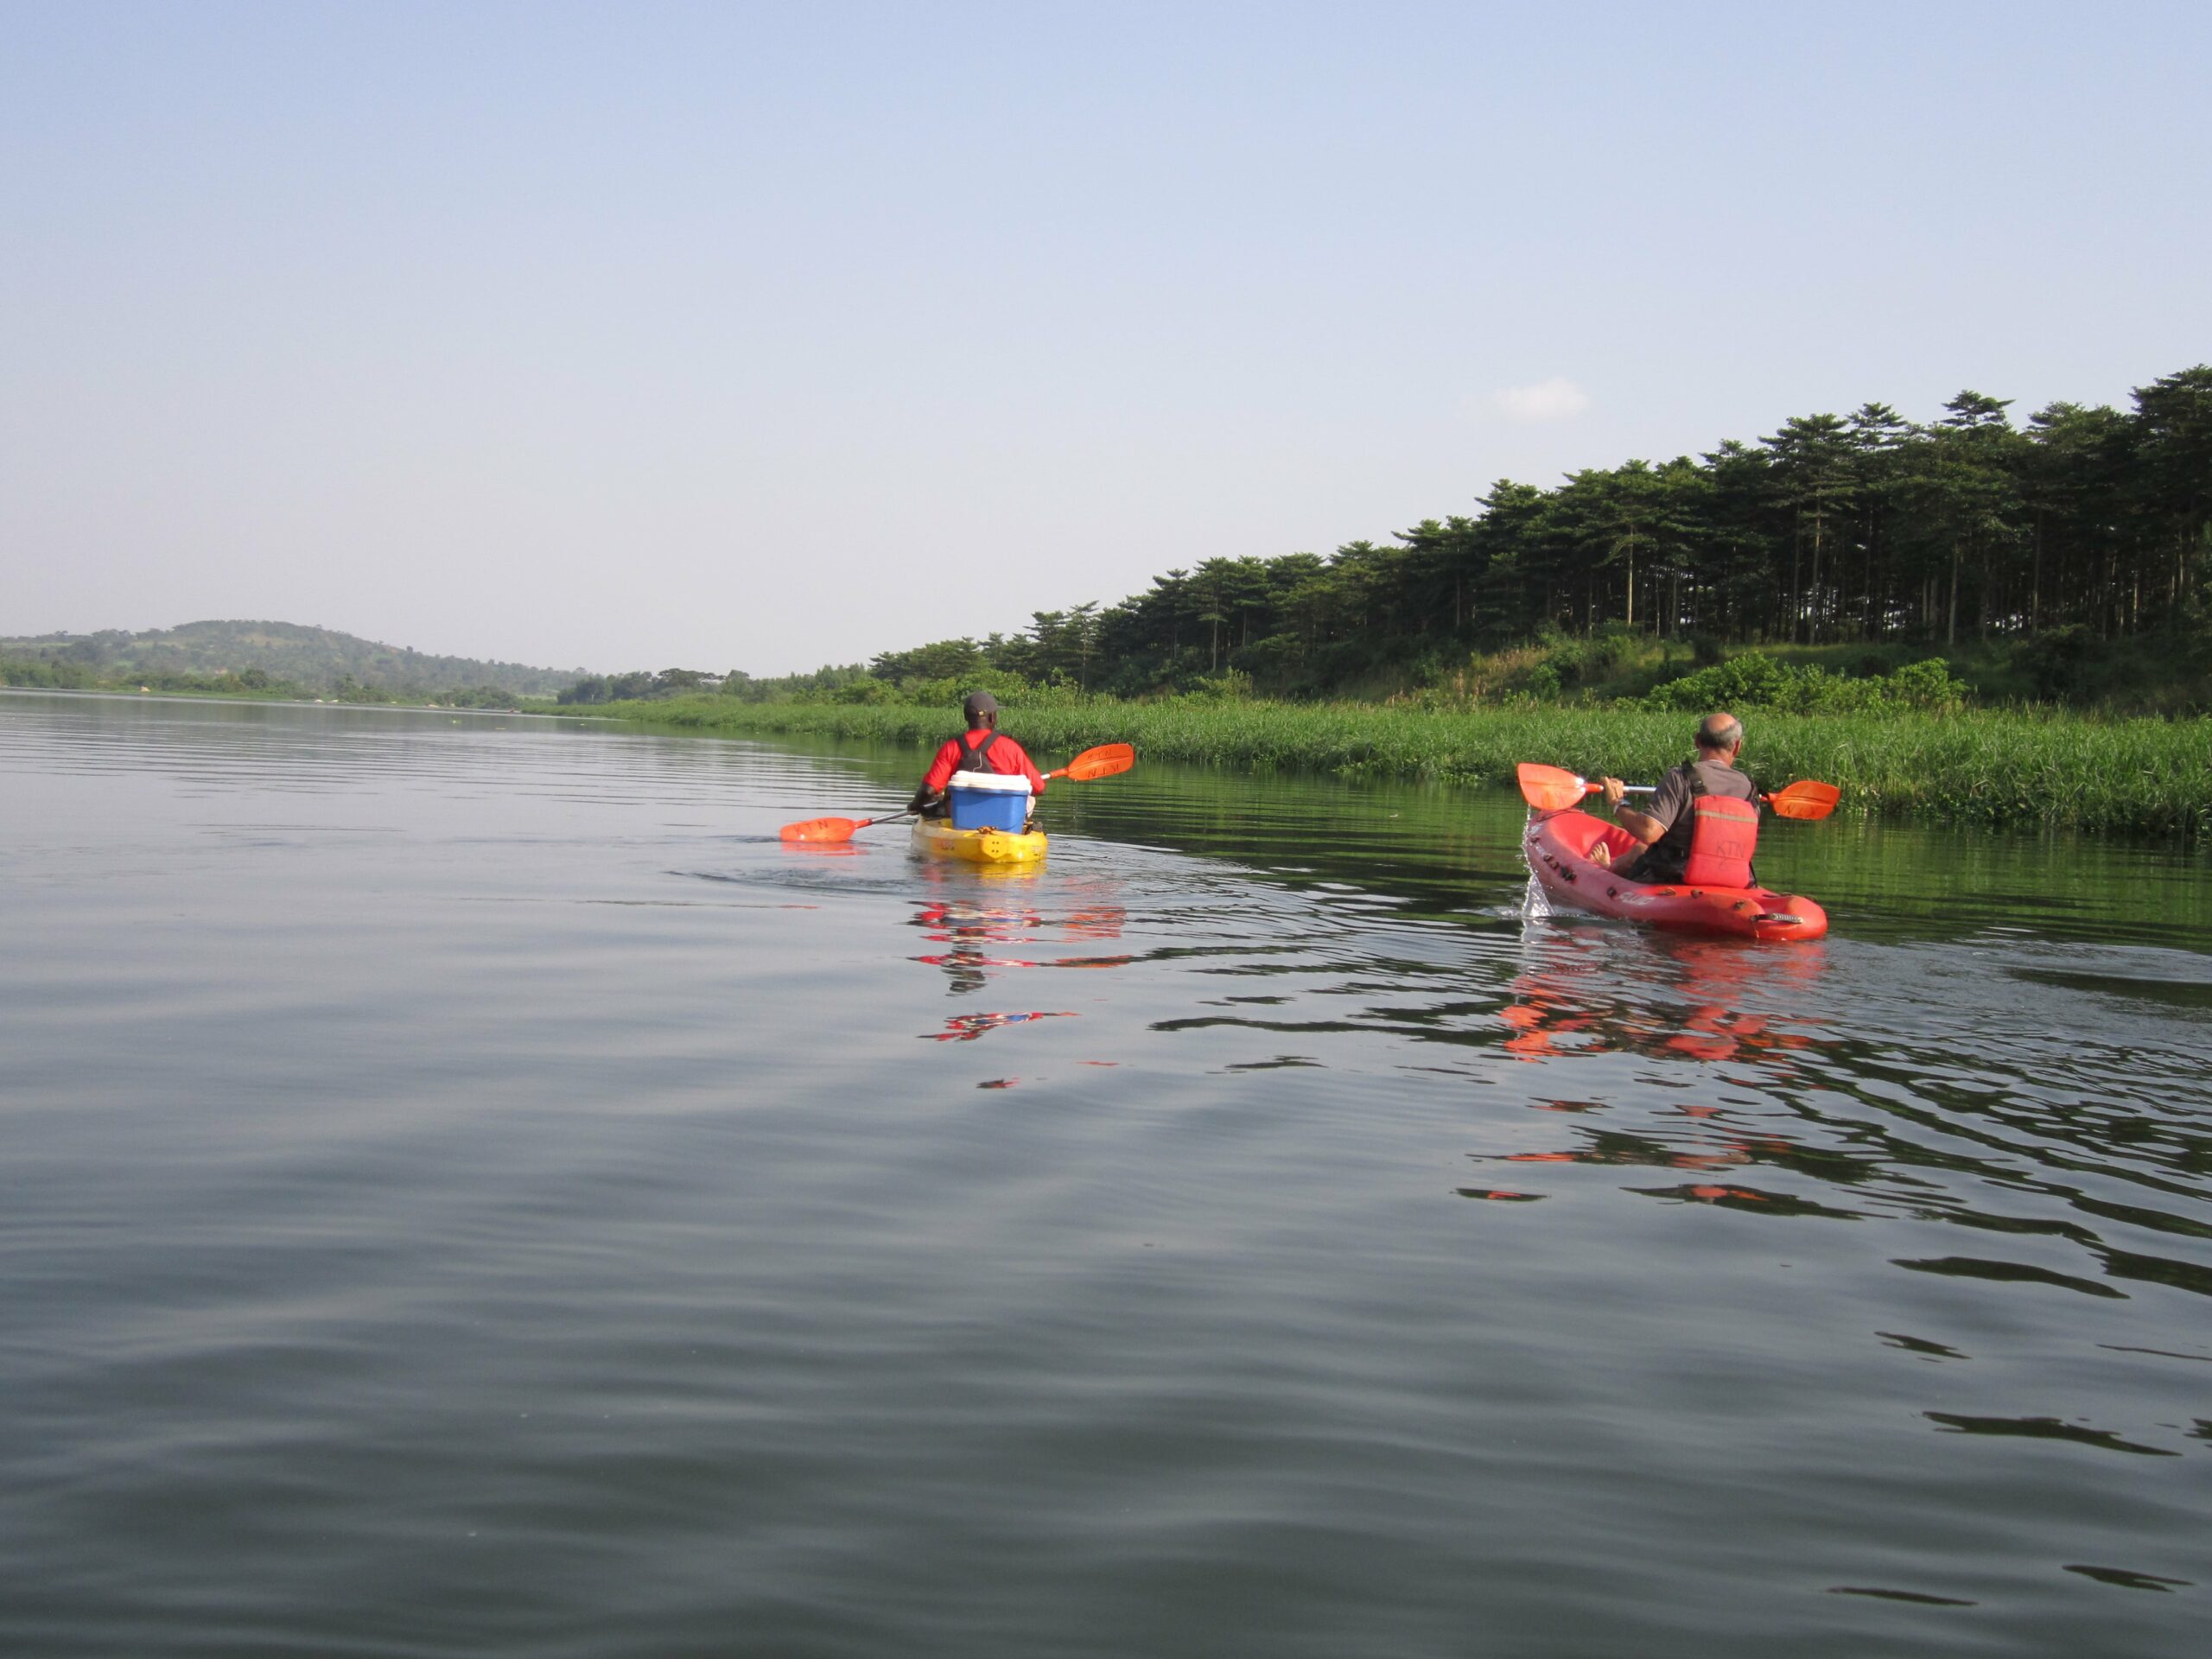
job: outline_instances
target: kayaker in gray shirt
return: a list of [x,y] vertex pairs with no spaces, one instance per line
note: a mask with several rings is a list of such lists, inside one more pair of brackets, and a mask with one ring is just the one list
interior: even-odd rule
[[[1624,785],[1617,778],[1602,779],[1603,798],[1616,823],[1644,846],[1614,866],[1618,873],[1649,885],[1688,881],[1705,886],[1748,887],[1753,884],[1750,857],[1756,834],[1759,795],[1755,783],[1735,766],[1743,744],[1743,726],[1732,714],[1718,710],[1702,720],[1695,735],[1696,758],[1668,771],[1656,788],[1649,813],[1621,805]],[[1608,862],[1602,843],[1592,851],[1593,862]],[[1748,823],[1743,808],[1722,803],[1749,803]]]

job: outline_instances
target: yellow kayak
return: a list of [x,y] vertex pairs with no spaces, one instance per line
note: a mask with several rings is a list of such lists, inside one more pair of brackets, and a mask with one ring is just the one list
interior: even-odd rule
[[923,819],[914,823],[910,843],[914,851],[957,858],[981,865],[994,866],[1028,864],[1044,858],[1047,849],[1047,836],[1040,831],[1020,833],[998,830],[956,830],[942,821]]

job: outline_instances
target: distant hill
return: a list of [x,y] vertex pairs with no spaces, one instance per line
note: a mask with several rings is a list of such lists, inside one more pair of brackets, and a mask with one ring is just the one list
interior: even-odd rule
[[276,621],[207,620],[162,630],[0,638],[0,658],[75,664],[104,679],[134,676],[241,673],[258,668],[268,677],[313,692],[334,692],[346,683],[391,692],[427,695],[461,687],[490,687],[519,696],[552,696],[576,681],[587,672],[423,653],[323,628]]

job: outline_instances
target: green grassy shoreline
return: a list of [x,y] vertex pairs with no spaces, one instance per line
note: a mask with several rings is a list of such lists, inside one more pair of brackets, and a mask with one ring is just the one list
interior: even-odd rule
[[[1747,710],[1746,767],[1769,786],[1806,776],[1838,783],[1846,810],[1897,819],[2126,835],[2212,845],[2212,720],[2111,720],[2059,712],[1983,711],[1944,715],[1793,715]],[[1258,772],[1277,769],[1490,785],[1510,784],[1516,762],[1529,760],[1647,781],[1688,753],[1692,721],[1678,713],[1549,708],[1436,712],[1401,706],[1161,700],[1148,702],[1057,696],[1007,710],[1005,725],[1046,766],[1096,742],[1131,741],[1141,756]],[[911,706],[743,702],[722,696],[600,705],[590,713],[654,726],[756,736],[807,734],[923,746],[943,741],[958,718],[952,711]]]

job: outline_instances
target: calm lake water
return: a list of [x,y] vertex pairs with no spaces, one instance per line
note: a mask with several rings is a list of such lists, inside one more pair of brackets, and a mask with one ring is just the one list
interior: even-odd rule
[[2153,849],[1791,823],[1769,830],[1761,874],[1829,905],[1834,936],[1800,948],[1681,941],[1573,918],[1528,918],[1514,796],[1140,769],[1049,797],[1050,863],[1012,878],[915,861],[893,825],[842,851],[781,846],[779,823],[902,800],[918,754],[789,748],[513,718],[6,695],[0,736],[0,1652],[41,1656],[2198,1655],[2212,1643],[2212,864]]

